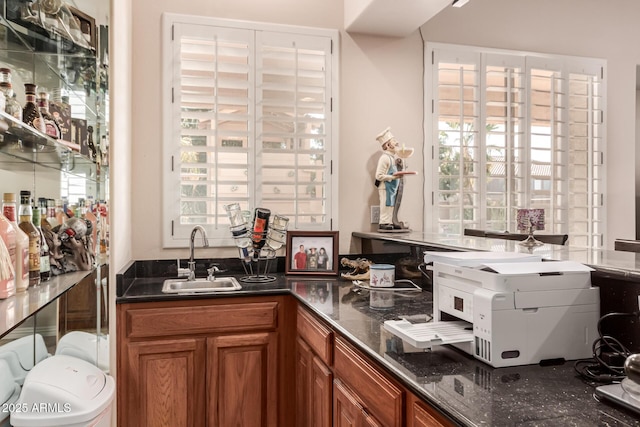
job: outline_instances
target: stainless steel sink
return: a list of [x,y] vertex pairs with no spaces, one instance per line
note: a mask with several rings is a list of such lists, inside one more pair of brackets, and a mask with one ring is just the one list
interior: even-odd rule
[[242,288],[239,282],[233,277],[218,277],[213,280],[202,278],[190,281],[186,279],[169,279],[164,281],[162,289],[162,293],[214,293],[227,292],[239,290]]

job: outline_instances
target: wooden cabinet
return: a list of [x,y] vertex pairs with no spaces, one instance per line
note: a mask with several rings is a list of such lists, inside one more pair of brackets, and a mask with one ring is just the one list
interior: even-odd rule
[[447,427],[452,425],[445,417],[395,381],[380,367],[343,338],[339,336],[328,326],[309,312],[305,307],[300,305],[297,311],[296,392],[296,425],[300,427],[316,426],[323,427],[372,426]]
[[403,423],[403,396],[404,392],[402,388],[390,380],[376,367],[371,363],[358,351],[341,338],[335,338],[334,366],[335,380],[344,383],[352,392],[354,397],[364,412],[370,419],[366,425],[377,425],[370,423],[376,420],[382,425],[390,427],[401,427]]
[[363,408],[355,394],[344,385],[340,380],[336,379],[334,382],[334,405],[333,414],[335,427],[351,427],[382,426],[373,416],[367,413],[365,408]]
[[443,417],[443,416],[428,405],[420,400],[414,394],[409,393],[407,399],[407,427],[447,427],[452,424]]
[[333,374],[329,366],[332,361],[332,354],[333,332],[305,311],[299,307],[297,319],[297,325],[298,337],[297,341],[296,382],[296,425],[300,427],[332,427],[332,386]]
[[219,336],[207,339],[207,382],[208,426],[277,426],[277,391],[277,347],[276,334],[271,332]]
[[131,426],[167,427],[184,426],[269,426],[292,425],[294,414],[289,401],[293,399],[293,393],[287,391],[293,382],[292,373],[285,368],[291,359],[284,354],[293,351],[293,322],[288,320],[286,297],[260,297],[122,304],[118,306],[118,425],[122,427]]
[[206,360],[205,340],[200,338],[187,338],[185,339],[163,340],[130,343],[126,350],[127,369],[119,377],[119,394],[120,414],[127,414],[119,425],[144,426],[205,426],[204,408],[205,400],[205,377],[201,368]]

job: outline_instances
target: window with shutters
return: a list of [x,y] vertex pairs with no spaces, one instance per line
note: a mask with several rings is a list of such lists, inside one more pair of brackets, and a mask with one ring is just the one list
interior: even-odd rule
[[163,26],[164,103],[163,240],[165,247],[187,246],[190,231],[196,223],[205,227],[211,244],[232,245],[225,205],[237,201],[243,209],[267,208],[290,219],[289,229],[326,230],[337,227],[337,91],[337,31],[169,14],[165,14]]
[[603,246],[605,201],[605,143],[604,138],[605,86],[604,82],[605,60],[557,56],[438,44],[431,44],[426,47],[427,75],[427,99],[432,100],[427,132],[433,144],[431,161],[433,173],[431,185],[426,191],[434,206],[426,220],[436,232],[444,234],[462,234],[465,228],[517,232],[516,213],[518,208],[543,208],[545,212],[545,233],[569,234],[568,245],[598,248]]

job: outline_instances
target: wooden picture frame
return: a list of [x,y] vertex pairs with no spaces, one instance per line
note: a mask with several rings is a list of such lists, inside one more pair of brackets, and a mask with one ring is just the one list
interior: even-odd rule
[[287,231],[286,260],[285,274],[308,275],[328,275],[335,276],[338,274],[339,240],[339,231]]
[[91,47],[95,50],[97,47],[97,41],[96,26],[95,19],[89,15],[72,6],[68,5],[69,10],[74,17],[77,18],[80,24],[80,30],[83,34],[88,36],[88,42]]

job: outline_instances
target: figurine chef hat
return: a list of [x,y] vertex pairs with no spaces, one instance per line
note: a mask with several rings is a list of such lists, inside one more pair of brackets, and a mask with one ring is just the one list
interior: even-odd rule
[[394,138],[390,131],[390,127],[388,127],[383,131],[377,135],[376,139],[382,147],[384,144]]

